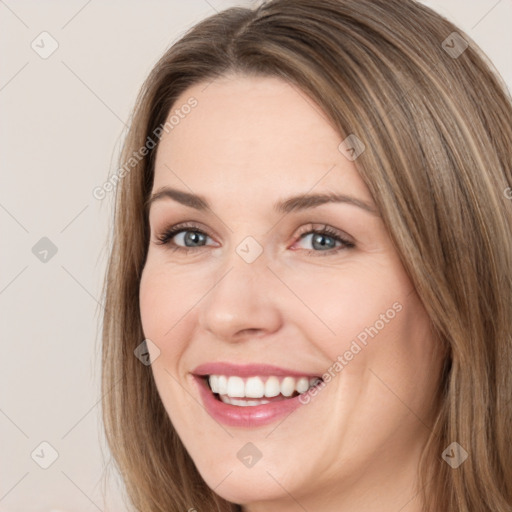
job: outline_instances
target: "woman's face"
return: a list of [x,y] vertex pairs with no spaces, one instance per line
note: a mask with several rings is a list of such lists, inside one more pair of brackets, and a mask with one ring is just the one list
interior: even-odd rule
[[247,510],[331,510],[328,506],[366,504],[366,510],[407,503],[415,493],[412,487],[420,450],[427,437],[440,364],[426,314],[403,267],[368,190],[355,168],[355,152],[339,150],[342,140],[315,103],[303,93],[278,78],[231,76],[191,87],[177,101],[170,114],[175,116],[162,136],[157,153],[150,218],[151,233],[148,254],[140,285],[140,303],[143,328],[154,361],[151,366],[160,397],[176,430],[206,483],[225,499],[246,505]]

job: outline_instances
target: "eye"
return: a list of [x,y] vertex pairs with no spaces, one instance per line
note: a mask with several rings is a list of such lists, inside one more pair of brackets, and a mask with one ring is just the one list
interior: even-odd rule
[[326,225],[316,228],[310,225],[306,227],[307,231],[299,235],[300,237],[299,243],[301,242],[308,241],[314,249],[306,249],[307,253],[313,255],[328,255],[339,252],[341,250],[347,249],[355,247],[355,244],[351,241],[341,232]]
[[193,249],[203,247],[210,236],[194,224],[181,224],[167,229],[164,232],[157,236],[157,245],[168,245],[172,246],[173,250],[184,251],[186,252]]
[[[294,244],[308,242],[312,245],[312,249],[305,249],[306,253],[312,255],[331,255],[340,251],[355,247],[355,244],[350,240],[341,232],[326,225],[320,225],[316,227],[312,223],[303,229],[299,236],[299,241]],[[168,228],[158,235],[156,244],[161,245],[167,245],[171,247],[173,251],[184,251],[185,253],[207,246],[207,240],[212,238],[195,224],[184,223]]]

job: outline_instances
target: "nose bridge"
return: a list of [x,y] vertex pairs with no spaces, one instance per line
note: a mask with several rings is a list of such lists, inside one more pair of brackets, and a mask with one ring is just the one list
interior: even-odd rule
[[267,267],[267,258],[260,243],[251,237],[247,237],[238,244],[230,254],[226,255],[220,270],[200,309],[200,323],[202,328],[209,331],[217,337],[227,340],[233,339],[243,330],[272,332],[279,327],[281,317],[272,283],[272,274]]

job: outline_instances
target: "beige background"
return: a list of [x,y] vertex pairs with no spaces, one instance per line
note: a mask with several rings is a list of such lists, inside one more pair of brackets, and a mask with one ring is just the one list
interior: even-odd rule
[[[129,114],[142,81],[165,49],[198,20],[232,5],[250,5],[249,1],[196,0],[192,1],[28,1],[0,0],[1,65],[0,70],[0,149],[1,161],[0,214],[2,245],[0,284],[0,305],[2,309],[2,365],[0,373],[0,433],[1,437],[0,512],[29,512],[59,510],[76,512],[123,511],[121,492],[115,478],[109,483],[107,503],[103,502],[100,484],[108,456],[100,426],[99,360],[100,288],[106,261],[105,237],[110,224],[111,194],[101,202],[92,196],[92,190],[116,170],[116,159]],[[512,0],[441,0],[425,2],[464,29],[489,55],[510,87],[512,83],[512,64],[510,60]],[[42,441],[49,443],[59,456],[47,470],[37,465],[51,462],[52,451]],[[45,253],[47,241],[38,242],[46,236],[58,251]],[[59,48],[46,59],[39,56],[50,50],[56,40]],[[44,30],[52,36],[39,36]]]

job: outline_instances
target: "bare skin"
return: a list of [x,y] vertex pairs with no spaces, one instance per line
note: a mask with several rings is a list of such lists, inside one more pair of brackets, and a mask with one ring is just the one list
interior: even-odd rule
[[[153,193],[167,186],[206,197],[211,209],[202,212],[166,197],[153,203],[150,212],[151,241],[140,285],[140,305],[144,333],[161,351],[151,366],[161,399],[182,441],[207,484],[226,500],[242,504],[246,512],[297,512],[305,510],[327,512],[421,511],[415,476],[420,452],[428,435],[440,361],[433,351],[435,345],[426,313],[402,265],[380,216],[348,202],[332,202],[284,214],[273,209],[274,203],[301,194],[340,193],[376,207],[354,164],[337,149],[342,139],[309,97],[278,78],[234,76],[191,87],[176,101],[177,108],[193,95],[199,104],[161,139],[156,160]],[[264,363],[321,375],[340,358],[345,362],[319,394],[280,422],[256,429],[222,426],[205,411],[191,372],[205,362]],[[258,447],[263,457],[251,468],[246,468],[236,454],[248,441]],[[264,251],[249,264],[235,250],[248,237],[253,237]],[[193,223],[165,244],[157,243],[166,229],[184,222]],[[355,354],[353,341],[371,325],[377,330]],[[326,224],[336,234],[316,235]],[[197,229],[206,235],[198,239]],[[353,246],[336,239],[338,235]]]

